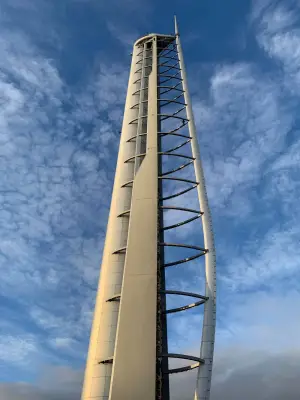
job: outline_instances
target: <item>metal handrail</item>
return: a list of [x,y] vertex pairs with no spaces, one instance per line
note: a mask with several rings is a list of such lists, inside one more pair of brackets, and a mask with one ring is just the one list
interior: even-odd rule
[[165,176],[181,170],[192,164],[193,164],[194,160],[192,160],[188,162],[184,164],[183,164],[180,166],[171,170],[169,170],[165,172],[163,172],[161,176]]
[[184,194],[196,188],[199,185],[193,185],[193,186],[184,190],[180,192],[178,192],[172,195],[161,198],[159,199],[163,201],[164,200],[168,200],[176,197],[180,197],[179,196]]
[[182,147],[189,143],[191,141],[190,137],[189,139],[182,143],[170,149],[165,151],[165,153],[169,153],[168,154],[176,150],[177,150]]
[[196,184],[198,185],[198,182],[183,178],[169,177],[159,176],[158,179],[169,180],[171,180],[183,182],[187,183]]

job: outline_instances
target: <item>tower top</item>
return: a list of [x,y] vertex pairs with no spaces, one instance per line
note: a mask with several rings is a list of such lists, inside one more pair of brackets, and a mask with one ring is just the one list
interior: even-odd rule
[[136,40],[137,41],[133,44],[136,45],[143,43],[145,41],[149,40],[154,37],[163,38],[167,38],[174,39],[174,35],[167,35],[155,33],[150,33]]
[[178,26],[176,15],[174,15],[174,19],[175,31],[175,35],[179,35],[179,31]]

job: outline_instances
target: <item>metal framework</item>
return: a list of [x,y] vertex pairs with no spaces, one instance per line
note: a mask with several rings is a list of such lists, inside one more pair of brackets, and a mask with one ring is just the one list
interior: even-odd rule
[[[118,159],[97,298],[82,396],[82,400],[92,399],[105,400],[170,400],[169,375],[198,368],[195,396],[195,400],[209,400],[214,346],[216,311],[216,280],[215,253],[211,220],[193,115],[188,89],[178,28],[175,19],[175,35],[150,34],[138,40],[134,46]],[[203,324],[200,357],[168,353],[167,328],[167,315],[187,310],[204,304]],[[187,263],[204,256],[206,281],[205,294],[166,289],[165,269]],[[197,245],[165,241],[165,233],[197,220],[202,222],[204,243]],[[170,204],[169,200],[178,198],[195,189],[199,199],[199,210]],[[196,300],[181,307],[166,309],[166,299],[168,295],[191,297]],[[166,248],[194,251],[192,255],[165,262]],[[164,225],[165,212],[176,211],[186,216],[180,222]],[[192,363],[182,367],[169,369],[168,360],[172,358],[188,360]],[[195,179],[189,179],[191,174],[188,170],[193,167]],[[169,149],[165,147],[170,138],[173,144]]]

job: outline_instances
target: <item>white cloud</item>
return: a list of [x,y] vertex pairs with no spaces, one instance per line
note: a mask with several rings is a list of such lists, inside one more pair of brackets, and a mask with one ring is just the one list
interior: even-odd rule
[[281,156],[276,159],[271,167],[272,171],[285,170],[292,168],[294,168],[299,169],[300,163],[300,141],[295,141],[290,147],[285,150]]
[[82,379],[83,376],[82,371],[73,369],[66,367],[45,367],[40,370],[39,379],[36,385],[21,382],[15,383],[1,383],[0,387],[1,395],[1,399],[6,400],[70,400],[79,399]]
[[50,343],[54,348],[59,350],[62,349],[70,349],[71,347],[76,345],[76,342],[74,341],[69,337],[56,337],[50,341]]
[[108,22],[107,25],[109,31],[112,36],[117,40],[129,51],[132,47],[134,42],[138,39],[139,35],[137,31],[135,32],[129,32],[125,29],[120,28],[119,23],[118,25],[112,22]]
[[269,2],[269,6],[262,9],[259,7],[254,7],[253,16],[253,20],[257,29],[257,39],[259,44],[271,58],[280,63],[283,69],[283,77],[285,86],[296,95],[299,89],[300,83],[300,30],[297,24],[298,20],[297,11],[300,10],[299,5],[283,2],[273,3]]
[[[58,349],[61,362],[66,352],[78,360],[86,354],[86,342],[91,324],[93,304],[107,213],[117,144],[123,110],[128,70],[121,65],[100,63],[90,68],[90,75],[83,84],[74,91],[66,86],[54,62],[44,57],[28,37],[12,30],[2,32],[0,43],[0,122],[1,216],[1,292],[8,300],[17,299],[29,321],[42,331],[45,347],[40,346],[39,337],[29,335],[30,328],[24,324],[18,341],[7,325],[0,339],[0,354],[7,360],[12,347],[16,350],[10,359],[18,366],[21,358],[32,357],[38,347],[40,359],[50,357],[45,348]],[[221,283],[218,340],[225,350],[216,359],[236,354],[232,364],[219,375],[219,381],[227,382],[236,373],[232,366],[236,363],[245,369],[262,360],[254,352],[254,347],[272,352],[275,347],[289,349],[281,334],[281,326],[293,325],[290,344],[296,346],[299,328],[293,316],[299,295],[296,291],[287,296],[266,296],[263,292],[240,296],[229,288],[253,291],[261,281],[269,288],[282,279],[291,279],[298,269],[298,229],[296,221],[287,220],[283,227],[275,220],[269,220],[268,234],[257,233],[249,216],[257,220],[264,217],[251,196],[261,184],[263,173],[273,189],[268,200],[272,209],[276,200],[283,202],[283,185],[292,187],[289,169],[297,167],[298,144],[291,146],[290,153],[284,154],[286,137],[294,122],[282,90],[281,77],[264,71],[254,64],[236,62],[213,67],[208,98],[198,98],[194,104],[209,193],[217,225],[227,218],[218,233],[218,255],[221,259],[219,273],[223,279]],[[279,9],[271,16],[265,13],[262,24],[269,32],[257,35],[263,50],[283,64],[285,82],[298,82],[298,31],[293,27],[294,19],[289,12]],[[173,333],[171,346],[185,350],[200,340],[201,314],[198,309],[175,315],[170,323]],[[45,399],[75,398],[80,390],[70,394],[50,391],[44,387],[19,384],[2,386],[4,395],[11,400],[16,398]],[[202,293],[201,264],[174,274],[172,284],[178,289]],[[181,205],[198,208],[196,197],[187,197]],[[243,232],[233,229],[234,224],[247,227],[250,236],[243,239]],[[231,253],[235,243],[230,235],[230,231],[239,236],[240,248]],[[196,231],[186,229],[181,238],[189,239]],[[293,204],[293,189],[290,189],[290,205]],[[268,198],[263,190],[262,201]],[[170,307],[178,303],[173,298]],[[243,350],[233,347],[236,342]],[[225,305],[229,311],[224,318]],[[76,383],[81,378],[76,374]]]
[[[248,191],[259,183],[265,164],[269,161],[284,148],[285,141],[284,139],[292,124],[292,117],[282,109],[280,87],[254,65],[248,64],[233,64],[218,67],[212,76],[208,100],[196,100],[194,108],[196,121],[200,132],[200,142],[205,169],[208,191],[212,206],[222,208],[222,213],[228,213],[233,217],[235,213],[246,217],[251,210],[251,205],[247,205]],[[234,192],[238,189],[238,194]]]
[[[224,318],[229,319],[229,325],[232,329],[230,335],[221,337],[217,337],[217,354],[222,352],[227,349],[230,353],[230,348],[235,347],[240,348],[240,351],[253,352],[276,355],[295,351],[296,353],[300,351],[299,343],[298,339],[300,331],[300,324],[298,320],[294,318],[299,300],[300,294],[298,289],[290,290],[282,293],[275,289],[267,291],[259,290],[246,294],[230,295],[226,296],[227,309],[223,306]],[[288,328],[288,337],[283,333]],[[252,361],[257,362],[257,358]]]
[[36,356],[37,350],[37,344],[33,334],[28,334],[18,337],[7,335],[0,335],[0,358],[2,363],[15,364],[19,366],[26,365],[31,363],[34,356]]
[[[34,346],[39,346],[39,363],[53,358],[62,360],[66,351],[78,360],[85,358],[87,338],[91,323],[93,305],[99,270],[103,233],[106,223],[113,171],[113,165],[108,163],[116,154],[116,137],[120,126],[121,108],[125,93],[127,73],[120,65],[115,64],[111,68],[100,62],[91,72],[88,79],[72,91],[63,80],[54,61],[46,58],[27,35],[13,28],[6,30],[2,25],[0,44],[0,167],[2,176],[0,186],[1,210],[0,249],[1,295],[5,297],[3,309],[8,320],[13,316],[7,312],[12,301],[23,316],[30,322],[27,327],[23,320],[12,319],[11,324],[1,324],[2,334],[0,339],[1,357],[6,359],[12,351],[10,359],[16,366],[21,366],[20,359],[28,353],[28,359],[33,359]],[[51,355],[49,348],[59,350],[56,356]],[[39,333],[32,333],[36,327]],[[70,343],[76,343],[73,349]],[[16,351],[9,350],[14,346]]]
[[[256,292],[248,292],[246,296],[244,294],[225,296],[220,299],[222,316],[230,329],[222,331],[219,325],[217,330],[215,355],[213,371],[212,393],[211,398],[215,400],[225,399],[238,400],[242,397],[246,399],[256,398],[260,400],[265,399],[297,398],[298,394],[296,382],[299,378],[299,361],[300,351],[299,342],[300,324],[296,317],[300,294],[298,289],[284,292],[274,290],[267,293],[260,290]],[[179,400],[192,398],[195,385],[196,372],[190,372],[171,376],[171,390],[173,398]],[[195,355],[199,354],[197,335],[199,328],[188,323],[182,333],[191,339],[185,347],[185,353]],[[276,380],[276,390],[273,384]],[[192,329],[195,335],[190,334]]]
[[300,251],[297,239],[300,233],[297,225],[287,226],[278,225],[278,227],[271,229],[265,236],[245,242],[244,246],[240,248],[237,256],[229,257],[227,265],[225,267],[224,272],[219,275],[229,289],[240,290],[247,288],[255,289],[255,286],[261,284],[268,286],[274,284],[274,279],[279,280],[285,278],[291,278],[299,267],[299,259]]

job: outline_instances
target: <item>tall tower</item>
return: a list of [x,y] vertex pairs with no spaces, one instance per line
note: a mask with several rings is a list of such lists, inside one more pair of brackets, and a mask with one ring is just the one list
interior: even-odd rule
[[[195,396],[195,400],[209,400],[214,346],[216,311],[216,285],[215,254],[211,220],[196,133],[192,108],[188,89],[178,28],[175,19],[175,35],[150,34],[137,40],[134,45],[120,144],[98,290],[82,395],[82,400],[170,400],[169,375],[198,368]],[[169,353],[167,335],[167,315],[204,305],[200,357]],[[165,274],[166,269],[200,258],[205,257],[205,293],[193,293],[167,289]],[[203,242],[198,245],[165,241],[166,233],[197,220],[203,228]],[[169,294],[196,298],[194,303],[170,309],[166,309],[166,299]],[[184,207],[180,202],[181,197],[193,190],[198,194],[199,204],[196,209]],[[182,255],[175,261],[166,261],[166,250],[193,251],[191,256]],[[166,213],[179,212],[183,217],[180,222],[166,224]],[[188,366],[169,368],[169,358],[189,360]]]

